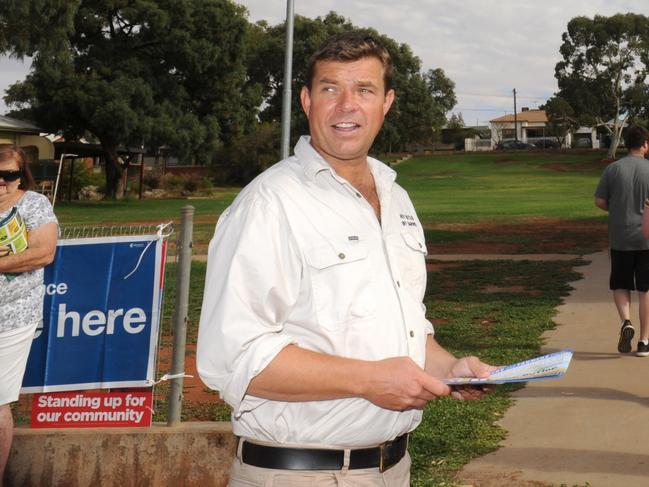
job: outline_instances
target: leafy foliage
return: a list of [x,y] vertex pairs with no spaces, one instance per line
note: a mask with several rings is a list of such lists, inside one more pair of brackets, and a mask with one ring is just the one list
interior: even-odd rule
[[[397,97],[374,144],[373,151],[381,152],[405,149],[409,144],[429,142],[434,128],[440,128],[445,122],[445,115],[455,105],[454,84],[439,68],[422,73],[420,60],[407,44],[400,44],[396,41],[371,29],[364,29],[380,40],[386,47],[392,58],[395,69],[394,82]],[[260,114],[260,120],[278,123],[281,117],[285,39],[285,23],[271,26],[261,21],[249,30],[249,44],[255,47],[249,58],[250,77],[263,87],[264,108]],[[296,15],[294,26],[292,101],[292,142],[296,141],[299,136],[308,132],[308,123],[301,109],[299,98],[300,89],[304,86],[309,57],[325,39],[336,33],[357,28],[347,20],[333,11],[325,16],[312,19]]]
[[459,114],[452,113],[448,120],[447,124],[447,128],[452,129],[460,129],[465,127],[465,123],[463,118],[462,113],[457,113]]
[[[107,197],[115,197],[121,172],[129,160],[120,160],[117,154],[118,146],[170,146],[175,153],[204,161],[219,147],[253,128],[261,90],[246,78],[246,35],[248,27],[244,9],[227,0],[136,0],[86,0],[82,2],[61,2],[58,9],[49,2],[31,0],[11,3],[2,13],[2,25],[12,26],[6,33],[6,41],[14,54],[34,54],[32,70],[25,81],[12,85],[5,100],[17,107],[20,115],[27,115],[45,129],[52,132],[62,131],[67,139],[75,139],[89,134],[100,142],[106,154]],[[44,29],[40,36],[18,34],[44,24],[58,26],[50,31]]]
[[545,110],[548,120],[548,130],[551,135],[555,136],[560,144],[563,144],[568,134],[573,131],[579,128],[579,122],[572,107],[566,99],[560,96],[552,96],[541,109]]
[[563,58],[554,69],[560,90],[558,94],[572,105],[579,120],[586,125],[600,124],[606,127],[613,139],[608,157],[614,158],[625,120],[632,121],[649,101],[649,90],[645,83],[649,61],[649,18],[640,14],[627,13],[607,17],[595,15],[592,19],[585,17],[575,17],[568,23],[567,31],[563,33],[560,53]]

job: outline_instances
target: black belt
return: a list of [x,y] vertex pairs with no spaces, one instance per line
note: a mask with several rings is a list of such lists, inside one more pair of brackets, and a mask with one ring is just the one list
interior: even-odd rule
[[[344,462],[344,450],[278,447],[255,444],[244,440],[242,447],[242,461],[247,464],[258,467],[271,469],[294,470],[341,470]],[[382,472],[398,463],[404,456],[407,450],[408,442],[408,434],[404,434],[389,442],[384,443],[376,447],[357,449],[350,450],[349,469],[356,469],[377,468]]]

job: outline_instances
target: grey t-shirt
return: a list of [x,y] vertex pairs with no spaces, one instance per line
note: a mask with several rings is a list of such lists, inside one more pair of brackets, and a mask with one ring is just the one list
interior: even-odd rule
[[649,160],[638,156],[627,156],[609,165],[604,171],[595,192],[595,196],[608,201],[609,214],[608,219],[609,247],[615,250],[644,250],[649,249],[649,243],[642,235],[642,216],[645,198],[649,197]]
[[[4,274],[0,272],[0,333],[23,326],[33,325],[42,319],[44,289],[43,288],[43,268],[21,273],[11,280]],[[58,223],[50,203],[45,196],[28,190],[16,204],[17,208],[24,220],[29,231],[51,222]],[[0,218],[7,216],[10,210],[0,214]]]

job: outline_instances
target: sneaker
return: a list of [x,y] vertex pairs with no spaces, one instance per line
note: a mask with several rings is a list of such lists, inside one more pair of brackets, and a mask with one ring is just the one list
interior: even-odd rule
[[620,331],[620,335],[618,343],[618,351],[621,353],[627,353],[631,352],[632,348],[631,341],[634,335],[634,328],[629,320],[625,320]]
[[640,357],[645,357],[649,356],[649,344],[645,344],[642,342],[638,342],[638,345],[636,355]]

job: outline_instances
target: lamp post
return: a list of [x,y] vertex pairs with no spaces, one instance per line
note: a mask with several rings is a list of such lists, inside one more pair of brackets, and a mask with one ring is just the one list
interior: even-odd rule
[[515,141],[518,142],[517,120],[517,116],[516,99],[516,90],[514,87],[513,91],[514,103],[514,127],[515,137]]
[[291,87],[292,81],[292,65],[294,18],[294,0],[287,0],[286,29],[286,42],[284,72],[282,112],[281,158],[285,160],[289,155],[291,117],[291,103],[292,91]]
[[70,158],[78,157],[78,154],[65,153],[61,153],[60,160],[56,178],[55,185],[52,197],[52,206],[53,208],[56,202],[56,198],[62,169],[63,161],[65,158]]

